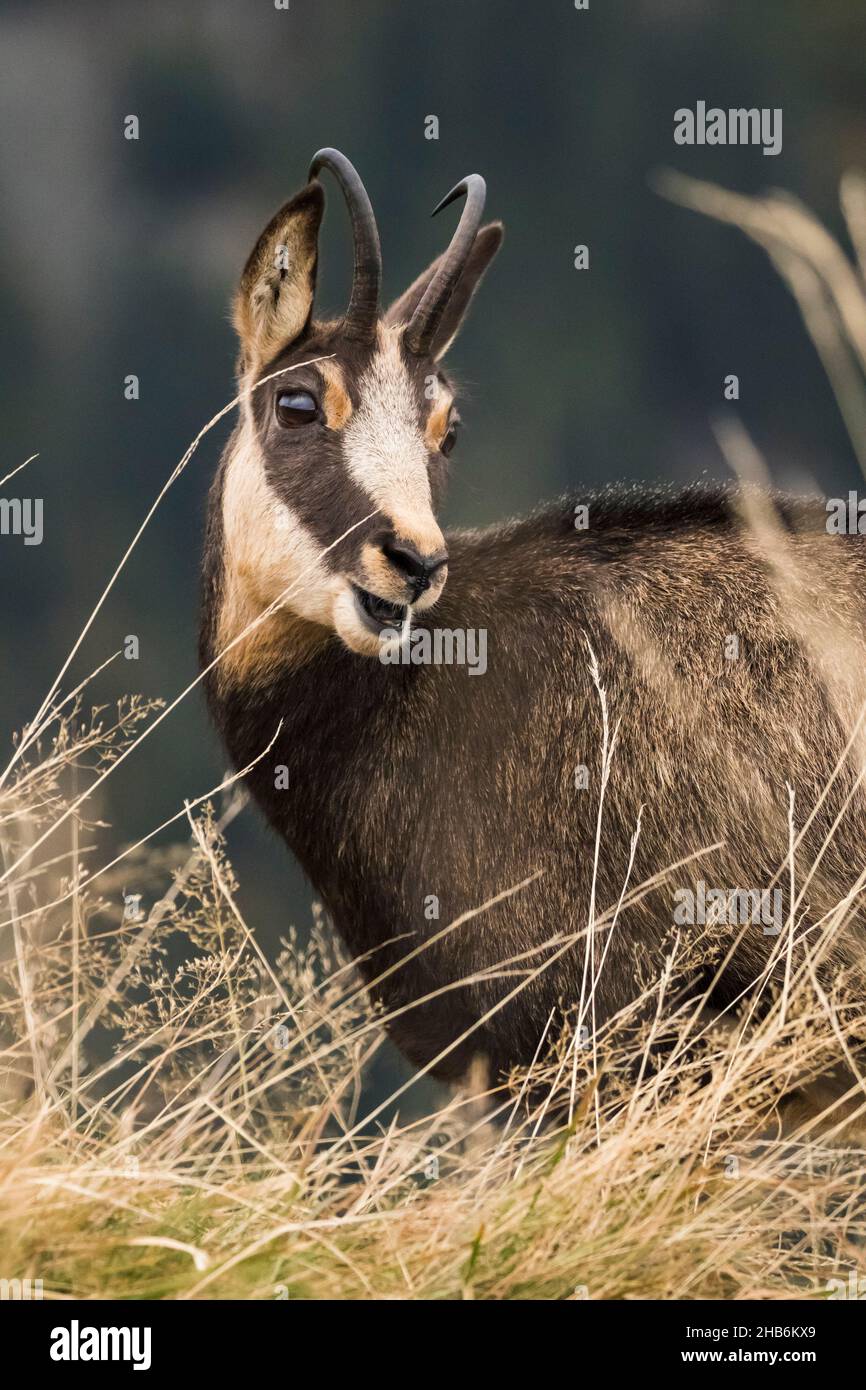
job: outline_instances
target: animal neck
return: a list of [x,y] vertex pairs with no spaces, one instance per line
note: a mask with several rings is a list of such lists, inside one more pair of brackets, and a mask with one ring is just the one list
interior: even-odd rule
[[286,531],[274,545],[269,522],[274,502],[268,493],[251,420],[247,410],[227,447],[211,493],[205,551],[201,649],[204,665],[216,660],[214,683],[219,689],[230,685],[257,687],[269,684],[274,672],[292,664],[303,665],[328,639],[328,629],[314,620],[300,616],[287,604],[273,602],[285,586],[285,573],[302,572],[308,560]]
[[294,668],[306,664],[328,639],[325,629],[285,610],[278,610],[265,616],[268,605],[236,576],[223,604],[216,629],[216,644],[212,659],[221,653],[217,669],[220,684],[228,682],[248,688],[267,687],[278,677]]

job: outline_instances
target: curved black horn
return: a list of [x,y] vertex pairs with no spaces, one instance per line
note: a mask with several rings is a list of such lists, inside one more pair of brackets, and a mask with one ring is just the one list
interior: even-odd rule
[[420,301],[406,329],[404,339],[407,349],[416,356],[429,352],[437,330],[472,249],[480,224],[486,196],[486,183],[479,174],[470,174],[458,183],[434,209],[433,217],[459,197],[465,195],[466,201],[457,227],[439,268]]
[[334,174],[344,196],[351,218],[354,246],[354,268],[350,301],[343,321],[345,333],[349,336],[367,341],[375,336],[382,271],[381,253],[378,231],[371,203],[360,177],[352,164],[342,153],[332,148],[323,148],[313,157],[308,178],[314,179],[322,168],[326,168]]

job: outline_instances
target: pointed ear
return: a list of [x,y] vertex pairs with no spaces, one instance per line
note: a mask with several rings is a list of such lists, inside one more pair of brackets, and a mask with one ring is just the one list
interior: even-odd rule
[[262,233],[246,264],[233,305],[233,321],[241,342],[243,367],[247,369],[265,364],[301,333],[308,323],[312,308],[316,275],[318,232],[324,208],[324,195],[320,182],[312,181],[279,210]]
[[[493,222],[479,229],[465,267],[445,313],[432,347],[432,355],[437,361],[446,353],[457,335],[471,300],[487,268],[502,244],[505,230],[500,222]],[[440,255],[387,310],[384,321],[390,325],[408,323],[442,260]]]

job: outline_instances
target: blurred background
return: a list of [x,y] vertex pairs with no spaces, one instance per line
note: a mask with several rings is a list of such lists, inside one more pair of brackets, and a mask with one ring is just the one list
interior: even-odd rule
[[[634,0],[577,11],[572,0],[292,0],[285,10],[268,0],[120,0],[110,3],[0,5],[0,477],[37,451],[39,456],[5,493],[45,499],[42,546],[0,540],[0,711],[5,739],[33,713],[154,496],[199,428],[234,394],[228,303],[247,252],[275,207],[303,183],[311,153],[326,143],[345,150],[365,179],[380,221],[388,297],[395,296],[446,243],[454,217],[430,220],[429,211],[459,176],[476,169],[488,179],[488,213],[506,222],[506,243],[450,361],[465,390],[448,521],[480,524],[520,512],[561,491],[623,478],[673,481],[726,474],[707,420],[721,404],[724,376],[739,375],[741,414],[780,484],[812,481],[835,496],[857,483],[857,468],[831,393],[791,298],[762,254],[738,233],[659,200],[647,182],[651,170],[667,165],[748,193],[773,185],[790,189],[840,236],[839,173],[866,160],[866,12],[859,0]],[[171,699],[196,675],[197,566],[206,491],[229,425],[210,434],[148,529],[73,669],[80,677],[136,633],[141,659],[115,662],[98,684],[106,702],[132,690]],[[106,849],[134,841],[220,779],[225,762],[196,690],[105,786]],[[248,810],[231,826],[229,843],[247,919],[270,950],[291,922],[303,931],[310,919],[310,893],[282,847]],[[706,105],[783,108],[783,153],[773,159],[750,147],[679,148],[673,139],[675,109]],[[329,182],[318,307],[339,311],[351,277],[346,214]],[[574,270],[574,246],[589,246],[590,270]],[[124,399],[124,379],[139,377],[140,399]],[[138,117],[139,139],[123,138],[127,116]],[[439,140],[424,138],[428,116],[438,117]]]

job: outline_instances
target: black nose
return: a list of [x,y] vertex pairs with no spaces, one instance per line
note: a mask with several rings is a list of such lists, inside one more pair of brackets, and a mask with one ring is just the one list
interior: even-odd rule
[[447,551],[443,550],[428,556],[423,556],[416,548],[406,541],[389,541],[383,543],[382,549],[389,560],[401,573],[413,589],[416,599],[429,588],[434,574],[446,564],[448,559]]

